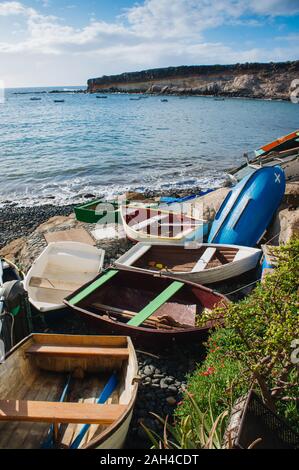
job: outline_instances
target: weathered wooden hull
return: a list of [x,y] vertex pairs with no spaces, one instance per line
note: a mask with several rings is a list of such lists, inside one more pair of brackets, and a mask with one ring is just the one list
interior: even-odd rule
[[81,311],[78,308],[77,312],[94,330],[94,334],[106,334],[118,336],[126,334],[130,337],[135,347],[149,351],[162,351],[175,345],[184,345],[194,343],[202,343],[207,339],[214,326],[210,325],[205,328],[182,329],[178,331],[171,331],[150,329],[139,327],[132,327],[122,323],[113,321],[106,320],[100,317],[95,316],[85,311]]
[[[35,425],[29,420],[12,419],[9,415],[3,416],[2,408],[9,399],[36,400],[37,405],[40,401],[46,400],[51,404],[58,402],[65,375],[82,368],[88,370],[94,374],[94,381],[98,376],[98,369],[105,377],[118,370],[120,384],[117,392],[118,400],[124,410],[117,420],[111,424],[101,428],[101,432],[97,434],[94,429],[90,430],[92,435],[81,442],[80,449],[119,449],[123,447],[130,424],[137,395],[138,386],[137,382],[138,366],[136,355],[130,339],[106,337],[58,335],[31,335],[14,348],[7,356],[4,363],[0,365],[0,448],[11,449],[37,449],[43,443],[50,425],[39,418]],[[39,345],[50,344],[55,348],[61,349],[61,344],[65,344],[75,346],[82,350],[90,345],[91,349],[90,357],[86,353],[83,358],[70,352],[70,357],[64,356],[60,358],[53,353],[49,356],[36,356],[34,362],[29,359],[35,344]],[[111,348],[117,348],[117,344],[121,347],[128,347],[129,356],[125,364],[115,357],[109,357],[104,354],[103,359],[95,359],[95,347]],[[82,378],[71,386],[75,387],[79,384],[82,389],[79,395],[83,398],[91,384],[87,376],[86,382],[82,382]],[[91,397],[86,400],[93,403],[97,393],[92,392]],[[75,428],[71,428],[71,443],[75,433]],[[36,372],[39,366],[43,372]],[[27,413],[25,406],[23,412]],[[42,377],[35,375],[40,373]]]
[[[98,332],[104,332],[110,335],[125,335],[131,337],[135,346],[142,347],[149,350],[154,349],[160,349],[171,346],[175,342],[184,344],[193,341],[201,341],[206,338],[211,328],[215,327],[215,323],[209,322],[201,327],[194,327],[195,323],[188,324],[188,305],[200,312],[205,308],[212,310],[216,307],[227,303],[227,298],[221,294],[192,282],[181,280],[184,286],[182,292],[170,299],[172,303],[162,306],[163,316],[173,315],[177,320],[174,327],[164,325],[155,321],[155,325],[145,323],[138,326],[129,325],[126,317],[121,317],[121,321],[114,319],[116,312],[128,313],[139,312],[151,301],[167,287],[179,279],[170,276],[159,277],[146,273],[137,273],[120,269],[111,280],[99,288],[93,286],[99,283],[104,275],[110,274],[111,270],[107,271],[66,298],[64,303],[76,312]],[[160,317],[156,311],[152,317]],[[103,306],[103,302],[108,305]]]
[[[175,248],[179,253],[187,254],[195,252],[200,252],[201,248],[215,247],[217,249],[221,248],[226,249],[232,249],[242,251],[244,254],[243,258],[215,267],[207,269],[195,271],[190,270],[186,271],[161,270],[146,269],[138,263],[129,262],[132,260],[139,261],[138,257],[138,250],[142,250],[143,248],[159,246],[158,244],[153,244],[139,243],[131,248],[129,251],[115,262],[116,267],[138,272],[146,272],[154,275],[157,274],[167,275],[199,284],[211,284],[239,276],[255,268],[261,256],[261,250],[248,247],[244,247],[232,245],[200,244],[194,249],[186,247],[177,247]],[[172,263],[174,263],[177,255],[173,249],[171,256]],[[167,249],[173,245],[163,245],[164,249]]]

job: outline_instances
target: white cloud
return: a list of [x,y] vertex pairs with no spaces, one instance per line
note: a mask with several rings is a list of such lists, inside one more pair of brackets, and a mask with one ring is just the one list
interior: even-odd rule
[[[261,0],[145,0],[142,4],[138,4],[124,11],[124,14],[111,23],[92,19],[84,27],[76,28],[67,24],[60,18],[44,14],[17,1],[0,2],[0,19],[13,22],[18,15],[19,35],[13,34],[8,39],[6,33],[1,40],[0,30],[0,51],[2,67],[6,64],[6,72],[9,77],[8,69],[15,70],[14,61],[26,60],[31,66],[33,76],[42,76],[41,71],[59,63],[63,70],[56,67],[55,74],[59,70],[61,76],[73,76],[77,66],[76,76],[85,77],[83,82],[88,76],[113,73],[147,67],[196,63],[226,63],[248,61],[282,60],[296,57],[296,52],[289,48],[279,48],[269,51],[262,48],[246,48],[245,42],[243,50],[219,43],[204,41],[204,32],[223,24],[251,26],[260,26],[261,22],[259,17],[255,18],[245,16],[255,14],[272,16],[299,11],[299,1]],[[40,5],[47,4],[47,0],[40,0]]]
[[262,14],[273,16],[289,16],[299,12],[299,0],[249,0],[249,8],[253,11],[257,13]]

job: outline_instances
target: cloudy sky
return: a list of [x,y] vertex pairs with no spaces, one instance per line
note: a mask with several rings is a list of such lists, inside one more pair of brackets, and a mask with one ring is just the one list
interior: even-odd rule
[[85,85],[88,78],[155,67],[176,65],[230,63],[253,61],[278,61],[299,59],[299,0],[141,0],[137,2],[133,0],[24,0],[20,1],[0,1],[0,78],[7,87],[71,85]]

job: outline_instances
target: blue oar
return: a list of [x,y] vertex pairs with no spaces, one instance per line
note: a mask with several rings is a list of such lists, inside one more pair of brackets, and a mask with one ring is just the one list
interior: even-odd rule
[[[99,404],[104,404],[112,394],[116,388],[118,383],[117,375],[114,373],[110,378],[100,395],[96,403]],[[78,448],[89,429],[90,428],[90,424],[85,424],[82,428],[80,432],[70,447],[72,449],[78,449]]]
[[[43,449],[48,449],[53,448],[54,442],[54,425],[51,425],[48,435],[41,447]],[[64,402],[66,398],[71,380],[72,374],[70,373],[67,379],[67,381],[64,388],[60,398],[59,402]]]

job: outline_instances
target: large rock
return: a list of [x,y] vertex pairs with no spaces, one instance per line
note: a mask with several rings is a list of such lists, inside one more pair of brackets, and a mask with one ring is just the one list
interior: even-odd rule
[[272,245],[277,245],[286,244],[291,238],[295,236],[299,236],[299,209],[291,210],[283,205],[277,213],[271,226],[268,232],[268,241],[275,237],[271,242]]
[[210,222],[214,220],[215,216],[221,205],[226,196],[230,190],[229,188],[221,188],[208,194],[198,199],[192,206],[197,210],[195,215],[201,217],[206,220]]

